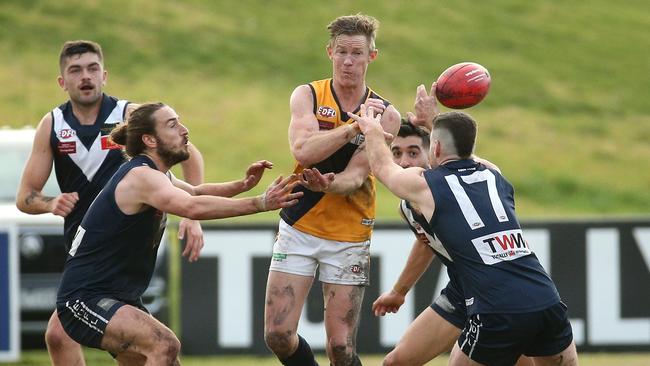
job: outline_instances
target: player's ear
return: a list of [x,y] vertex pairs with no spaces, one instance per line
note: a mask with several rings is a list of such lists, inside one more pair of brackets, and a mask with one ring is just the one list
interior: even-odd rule
[[57,82],[60,87],[65,91],[67,91],[64,80],[62,76],[58,76],[57,78]]
[[376,48],[372,50],[371,49],[369,56],[369,61],[371,62],[375,60],[378,54],[379,50]]
[[326,46],[326,51],[329,59],[332,60],[333,56],[333,51],[332,47],[330,43],[329,42]]
[[157,146],[157,142],[156,139],[153,135],[147,134],[143,134],[142,136],[142,140],[146,147],[147,146],[149,148],[154,148]]

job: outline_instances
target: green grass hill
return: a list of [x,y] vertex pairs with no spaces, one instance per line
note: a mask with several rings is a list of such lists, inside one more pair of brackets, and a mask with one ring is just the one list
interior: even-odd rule
[[[66,94],[57,87],[58,53],[63,42],[70,39],[93,39],[103,44],[109,78],[106,92],[138,102],[160,100],[174,106],[190,129],[190,137],[206,157],[206,181],[238,180],[249,162],[264,158],[274,161],[277,167],[260,184],[266,186],[276,174],[289,174],[293,163],[289,153],[287,138],[289,96],[295,86],[331,75],[331,65],[325,54],[326,26],[336,16],[360,12],[373,15],[382,21],[377,42],[381,54],[368,70],[368,84],[393,102],[402,113],[411,109],[417,84],[430,85],[447,66],[462,61],[476,61],[490,69],[493,87],[485,101],[467,111],[479,120],[478,154],[497,163],[515,187],[519,212],[522,217],[613,216],[650,213],[650,36],[650,7],[646,1],[523,1],[519,0],[471,1],[285,1],[155,1],[151,0],[67,1],[5,0],[0,3],[0,125],[36,125],[43,115],[66,99]],[[379,191],[378,221],[397,221],[396,200],[382,187]],[[238,220],[275,221],[277,216],[271,213]]]

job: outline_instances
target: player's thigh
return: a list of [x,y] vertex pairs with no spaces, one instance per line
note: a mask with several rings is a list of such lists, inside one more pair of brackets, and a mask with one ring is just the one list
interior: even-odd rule
[[45,339],[49,346],[50,343],[56,343],[59,345],[63,345],[64,342],[67,347],[78,345],[67,334],[64,329],[58,315],[58,312],[55,310],[52,314],[48,322],[46,331],[46,335]]
[[133,354],[148,355],[160,346],[170,342],[178,342],[177,338],[170,329],[149,314],[136,307],[129,305],[124,305],[118,309],[108,323],[105,330],[101,343],[102,348],[110,352],[119,358],[123,352],[126,356]]
[[276,271],[269,271],[266,290],[265,313],[265,330],[267,333],[272,332],[283,332],[290,330],[295,332],[305,300],[313,281],[313,277],[299,275]]
[[427,307],[409,326],[395,348],[389,356],[394,358],[398,364],[423,364],[436,357],[440,354],[451,350],[461,331],[460,329],[443,318],[430,307]]
[[360,285],[343,285],[339,284],[323,283],[323,293],[325,305],[325,317],[324,321],[328,338],[339,337],[346,339],[348,335],[355,334],[358,326],[361,307],[365,288]]
[[457,342],[453,346],[448,363],[448,366],[483,366],[483,364],[477,362],[469,358],[460,348]]
[[536,366],[536,364],[533,359],[533,358],[525,356],[522,355],[517,361],[518,362],[514,365],[517,366]]
[[534,357],[534,362],[535,366],[578,366],[578,358],[575,343],[571,342],[569,346],[559,353],[555,355],[542,357]]

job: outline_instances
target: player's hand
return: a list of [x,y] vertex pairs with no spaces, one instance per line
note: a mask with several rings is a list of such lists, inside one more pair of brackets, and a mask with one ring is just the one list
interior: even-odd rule
[[78,201],[79,200],[79,196],[77,192],[72,192],[70,193],[61,193],[50,202],[50,208],[49,210],[52,214],[60,216],[65,217],[71,212]]
[[368,98],[364,104],[368,107],[372,107],[373,115],[373,117],[377,115],[378,114],[383,114],[386,108],[386,107],[383,100],[376,98]]
[[440,113],[435,95],[436,84],[434,81],[428,94],[424,85],[421,84],[417,87],[416,96],[414,104],[415,114],[411,112],[407,112],[407,118],[413,125],[423,127],[430,131],[432,130],[433,119]]
[[380,123],[382,114],[375,114],[372,106],[369,107],[364,104],[360,105],[360,115],[358,115],[348,112],[348,116],[356,121],[361,131],[365,136],[374,131],[380,131],[386,141],[392,141],[393,135],[384,131]]
[[203,233],[200,221],[182,218],[179,224],[178,237],[181,240],[185,239],[185,247],[182,253],[182,257],[187,257],[189,262],[195,262],[199,257],[204,244],[204,240]]
[[258,197],[256,204],[259,211],[264,211],[277,210],[275,209],[290,207],[298,203],[298,199],[303,195],[302,191],[291,193],[294,188],[300,183],[295,174],[293,174],[283,179],[281,175],[269,186],[263,195]]
[[391,290],[386,292],[381,295],[373,302],[372,306],[372,310],[375,316],[383,316],[387,313],[397,313],[402,304],[405,302],[405,295],[400,294],[394,291],[395,290]]
[[251,164],[246,171],[244,180],[243,181],[243,191],[247,191],[251,189],[257,185],[261,179],[264,173],[265,169],[272,169],[273,163],[269,161],[265,160],[261,160]]
[[308,189],[315,192],[322,192],[327,190],[335,179],[335,174],[331,172],[329,173],[323,174],[316,168],[312,168],[308,169],[304,169],[302,173],[299,176],[301,186],[302,185]]

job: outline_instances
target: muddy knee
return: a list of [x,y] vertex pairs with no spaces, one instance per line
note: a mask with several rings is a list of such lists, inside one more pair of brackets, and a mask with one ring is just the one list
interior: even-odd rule
[[156,342],[154,347],[151,351],[156,357],[164,362],[164,364],[172,364],[177,359],[180,352],[181,346],[180,341],[172,334],[164,337],[157,342]]
[[288,357],[292,354],[294,346],[293,344],[292,333],[290,330],[285,332],[271,332],[265,333],[264,339],[267,346],[273,353],[277,355],[280,359]]
[[331,363],[334,366],[360,366],[361,364],[360,360],[357,355],[354,347],[343,342],[337,342],[333,340],[330,340],[329,354]]

